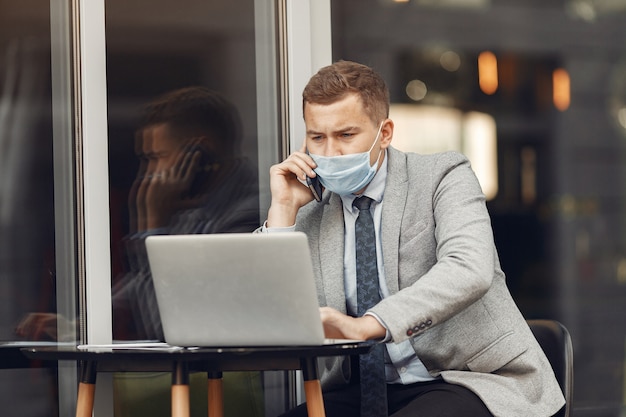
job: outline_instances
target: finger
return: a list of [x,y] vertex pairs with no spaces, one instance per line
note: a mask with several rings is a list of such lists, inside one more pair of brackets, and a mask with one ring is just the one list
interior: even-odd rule
[[162,175],[162,171],[160,171],[152,174],[149,178],[148,184],[149,186],[158,183],[161,178],[163,174]]
[[197,155],[199,156],[200,152],[198,148],[192,144],[184,147],[179,151],[172,169],[176,175],[184,176],[186,172],[188,172],[192,165],[193,158]]
[[202,142],[205,137],[201,136],[197,137],[194,137],[190,142],[190,144],[193,148],[193,146],[199,146]]
[[16,326],[14,331],[15,335],[19,337],[23,337],[25,332],[24,330],[24,326],[23,321]]
[[35,323],[35,324],[32,331],[31,338],[35,340],[41,340],[43,335],[47,333],[45,329],[46,329],[46,324],[44,320],[40,320]]
[[183,179],[185,181],[189,180],[198,170],[198,166],[200,161],[201,156],[200,151],[196,151],[192,153],[188,153],[185,158],[183,165],[180,170],[179,174]]
[[287,163],[282,166],[283,171],[287,172],[294,175],[300,182],[305,183],[307,176],[311,177],[315,175],[311,168],[305,165],[296,163],[292,161]]
[[33,339],[36,334],[38,325],[37,320],[30,316],[24,320],[20,323],[16,329],[15,333],[19,336],[26,339]]
[[304,153],[296,152],[291,154],[288,159],[284,161],[286,167],[288,167],[290,171],[303,181],[305,181],[307,176],[311,177],[315,177],[316,175],[313,169],[317,166],[310,156]]
[[301,149],[299,151],[301,154],[305,155],[305,159],[309,164],[312,168],[316,168],[318,166],[310,155],[307,148],[306,142],[306,138],[305,138],[302,145]]
[[178,170],[177,174],[184,176],[189,170],[192,162],[194,158],[199,156],[199,151],[195,150],[196,151],[190,150],[182,154],[182,158],[179,158],[175,166]]

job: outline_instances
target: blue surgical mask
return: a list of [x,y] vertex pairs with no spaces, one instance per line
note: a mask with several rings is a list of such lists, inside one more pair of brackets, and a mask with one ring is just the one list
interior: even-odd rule
[[[327,189],[339,195],[347,195],[352,194],[364,188],[369,184],[376,174],[378,163],[370,166],[370,154],[379,137],[383,124],[382,121],[377,134],[372,145],[368,151],[360,153],[328,157],[319,155],[309,154],[318,166],[314,169],[322,185]],[[377,160],[380,158],[380,151]]]

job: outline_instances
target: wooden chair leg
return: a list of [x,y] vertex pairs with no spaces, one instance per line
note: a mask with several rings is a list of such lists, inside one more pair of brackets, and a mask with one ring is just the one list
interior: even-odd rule
[[223,402],[223,387],[222,372],[208,372],[208,417],[224,417]]

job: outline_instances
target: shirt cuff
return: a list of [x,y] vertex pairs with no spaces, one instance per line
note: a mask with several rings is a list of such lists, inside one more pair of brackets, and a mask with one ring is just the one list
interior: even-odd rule
[[295,230],[295,223],[293,226],[281,227],[267,227],[267,219],[263,224],[259,230],[262,233],[275,233],[294,232]]
[[385,337],[379,342],[387,343],[392,341],[391,333],[390,332],[388,328],[383,321],[379,316],[372,312],[367,312],[363,315],[368,315],[373,317],[385,328],[386,332]]

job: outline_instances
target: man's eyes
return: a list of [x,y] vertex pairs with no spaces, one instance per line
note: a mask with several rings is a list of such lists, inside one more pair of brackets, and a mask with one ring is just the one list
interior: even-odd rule
[[[349,139],[356,135],[354,134],[356,133],[348,132],[344,132],[336,135],[337,138],[344,139]],[[325,136],[321,135],[316,135],[308,137],[313,141],[320,141],[326,138]]]

